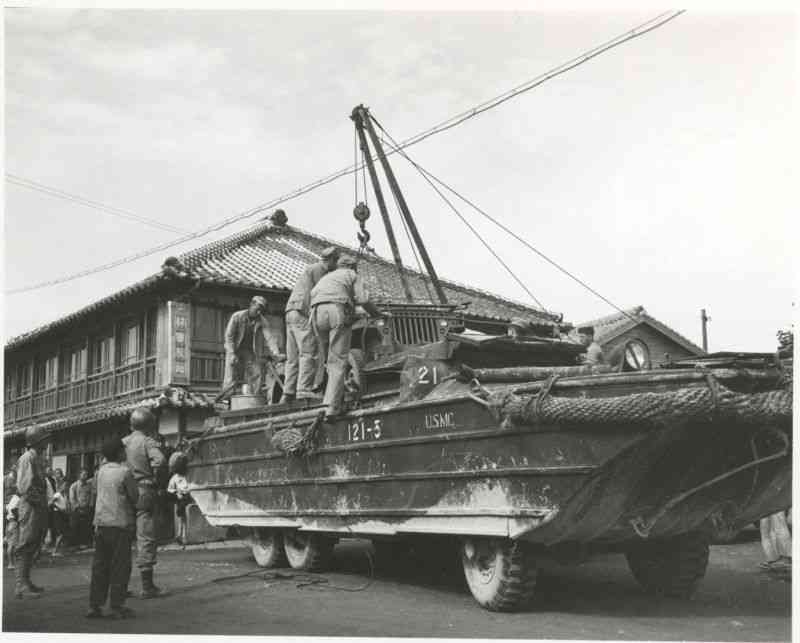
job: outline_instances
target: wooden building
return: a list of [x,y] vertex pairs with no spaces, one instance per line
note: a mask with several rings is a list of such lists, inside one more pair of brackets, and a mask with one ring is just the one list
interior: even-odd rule
[[[129,411],[143,403],[159,411],[159,432],[167,443],[174,444],[181,435],[199,432],[205,418],[214,413],[213,398],[221,388],[224,360],[223,333],[231,313],[246,307],[252,295],[261,294],[269,301],[269,318],[276,332],[284,335],[283,310],[291,288],[305,266],[319,260],[321,251],[330,244],[355,255],[355,250],[287,225],[284,217],[272,216],[246,232],[222,239],[165,262],[160,272],[44,326],[10,340],[5,346],[4,435],[6,465],[16,460],[24,448],[24,428],[37,423],[52,430],[51,456],[54,467],[60,467],[72,479],[82,466],[94,468],[103,440],[111,434],[126,434]],[[450,303],[460,306],[465,324],[479,330],[503,333],[505,325],[514,317],[525,317],[547,325],[554,321],[538,309],[449,281],[442,282]],[[403,290],[393,262],[364,254],[358,270],[377,302],[387,304],[404,302]],[[436,339],[437,328],[396,317],[395,334],[409,343]],[[405,270],[415,303],[434,303],[430,280],[415,271]]]
[[643,306],[638,306],[625,311],[626,314],[618,313],[578,324],[576,327],[593,326],[595,330],[595,339],[602,347],[607,360],[612,364],[620,363],[625,344],[630,341],[635,342],[640,348],[637,354],[647,356],[650,365],[655,366],[669,361],[704,355],[703,349],[647,313]]

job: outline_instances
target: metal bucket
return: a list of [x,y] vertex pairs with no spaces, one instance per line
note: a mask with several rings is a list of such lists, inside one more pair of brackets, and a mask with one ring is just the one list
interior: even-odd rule
[[243,394],[235,395],[230,398],[230,410],[240,410],[261,407],[265,405],[265,400],[263,395]]

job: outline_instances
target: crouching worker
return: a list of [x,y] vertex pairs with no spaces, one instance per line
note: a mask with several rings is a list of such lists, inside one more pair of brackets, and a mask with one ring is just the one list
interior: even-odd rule
[[110,593],[110,618],[125,618],[133,615],[133,611],[124,606],[131,569],[131,546],[136,531],[136,507],[139,495],[137,484],[130,470],[126,465],[126,451],[121,438],[113,438],[105,443],[102,452],[107,462],[97,472],[97,497],[95,509],[95,545],[90,588],[90,608],[86,616],[92,618],[102,616],[101,609]]

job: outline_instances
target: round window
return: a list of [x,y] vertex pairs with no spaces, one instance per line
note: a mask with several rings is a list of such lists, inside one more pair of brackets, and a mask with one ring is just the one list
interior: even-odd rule
[[624,360],[625,370],[641,370],[650,368],[650,355],[649,350],[646,344],[640,340],[635,339],[627,342],[625,346],[624,355]]

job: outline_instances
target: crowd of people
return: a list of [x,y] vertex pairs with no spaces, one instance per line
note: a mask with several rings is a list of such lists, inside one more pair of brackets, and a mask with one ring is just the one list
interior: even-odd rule
[[30,571],[48,545],[52,556],[59,555],[59,547],[65,543],[78,548],[94,547],[87,618],[103,616],[102,608],[108,599],[111,618],[127,618],[134,614],[123,604],[130,593],[128,589],[133,563],[131,547],[136,542],[136,564],[141,574],[142,598],[156,598],[166,594],[152,582],[157,555],[156,522],[159,497],[171,496],[180,519],[179,541],[185,544],[186,532],[185,510],[191,499],[186,475],[186,459],[179,457],[170,460],[169,467],[173,474],[167,486],[162,484],[169,463],[157,439],[157,419],[150,410],[143,407],[133,410],[130,420],[130,434],[123,439],[114,436],[104,442],[101,461],[91,478],[89,469],[81,469],[77,479],[69,485],[60,468],[53,471],[45,467],[44,456],[48,435],[41,427],[30,427],[26,432],[26,450],[4,478],[5,522],[5,538],[9,569],[15,569],[17,598],[38,597],[45,589],[32,583]]
[[[95,477],[90,478],[88,469],[81,469],[76,480],[70,483],[60,468],[46,468],[44,474],[46,509],[46,528],[43,533],[42,541],[36,552],[36,559],[45,552],[54,557],[61,556],[63,546],[84,549],[93,546],[94,530],[92,524],[96,492]],[[4,505],[6,509],[6,544],[8,556],[8,569],[13,569],[14,565],[12,553],[14,528],[18,511],[19,497],[17,490],[17,467],[11,467],[4,478]]]

